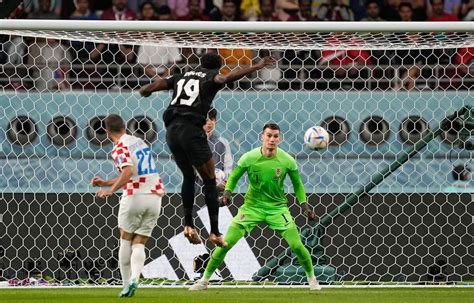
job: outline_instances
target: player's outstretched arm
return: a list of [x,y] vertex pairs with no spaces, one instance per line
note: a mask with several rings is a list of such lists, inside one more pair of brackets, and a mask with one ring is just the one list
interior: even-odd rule
[[301,177],[298,170],[296,169],[294,170],[289,170],[288,174],[292,183],[294,190],[294,192],[299,203],[302,204],[306,202],[306,195],[303,183],[301,179]]
[[150,96],[153,92],[163,90],[167,90],[169,89],[167,80],[162,78],[159,78],[155,80],[155,81],[140,88],[139,92],[142,97],[146,97]]
[[97,192],[96,196],[100,198],[104,198],[110,196],[116,191],[120,188],[122,188],[131,178],[133,174],[133,166],[126,166],[122,168],[120,176],[114,179],[115,181],[108,190],[101,189]]
[[250,74],[267,66],[272,65],[277,61],[271,56],[267,56],[262,58],[259,62],[254,65],[246,67],[236,69],[232,71],[226,75],[221,75],[219,74],[214,77],[214,82],[218,84],[226,84],[240,79],[249,74]]
[[293,186],[296,197],[298,201],[304,208],[304,213],[307,217],[311,221],[316,219],[316,216],[314,212],[306,200],[307,200],[305,190],[298,170],[293,170],[288,172]]

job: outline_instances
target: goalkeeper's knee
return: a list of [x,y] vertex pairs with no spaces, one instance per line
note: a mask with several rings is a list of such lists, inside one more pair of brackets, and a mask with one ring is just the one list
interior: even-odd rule
[[233,223],[235,224],[231,224],[225,236],[225,241],[227,242],[227,246],[225,247],[226,251],[230,250],[241,238],[245,236],[246,232],[244,228],[238,224]]

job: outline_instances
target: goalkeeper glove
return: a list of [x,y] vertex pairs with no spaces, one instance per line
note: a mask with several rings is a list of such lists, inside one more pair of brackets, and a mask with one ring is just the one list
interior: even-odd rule
[[304,213],[306,216],[310,221],[314,221],[316,219],[316,215],[315,213],[309,205],[308,203],[304,203]]

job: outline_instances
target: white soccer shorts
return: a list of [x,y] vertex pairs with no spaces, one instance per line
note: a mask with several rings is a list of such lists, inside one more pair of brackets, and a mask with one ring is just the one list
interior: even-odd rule
[[161,210],[161,205],[162,197],[156,194],[136,194],[129,196],[121,197],[118,218],[118,226],[126,232],[140,235],[150,237],[153,229],[155,226]]

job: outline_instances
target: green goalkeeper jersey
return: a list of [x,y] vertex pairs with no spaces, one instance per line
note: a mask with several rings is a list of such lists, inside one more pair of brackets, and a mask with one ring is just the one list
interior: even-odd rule
[[271,208],[287,206],[287,200],[284,189],[284,181],[287,175],[290,177],[298,203],[306,203],[306,196],[303,184],[298,169],[296,161],[293,157],[279,147],[275,156],[269,158],[262,155],[260,147],[244,154],[240,159],[236,167],[231,174],[226,185],[226,190],[232,192],[235,188],[239,179],[247,171],[249,182],[249,187],[245,197],[245,203]]

